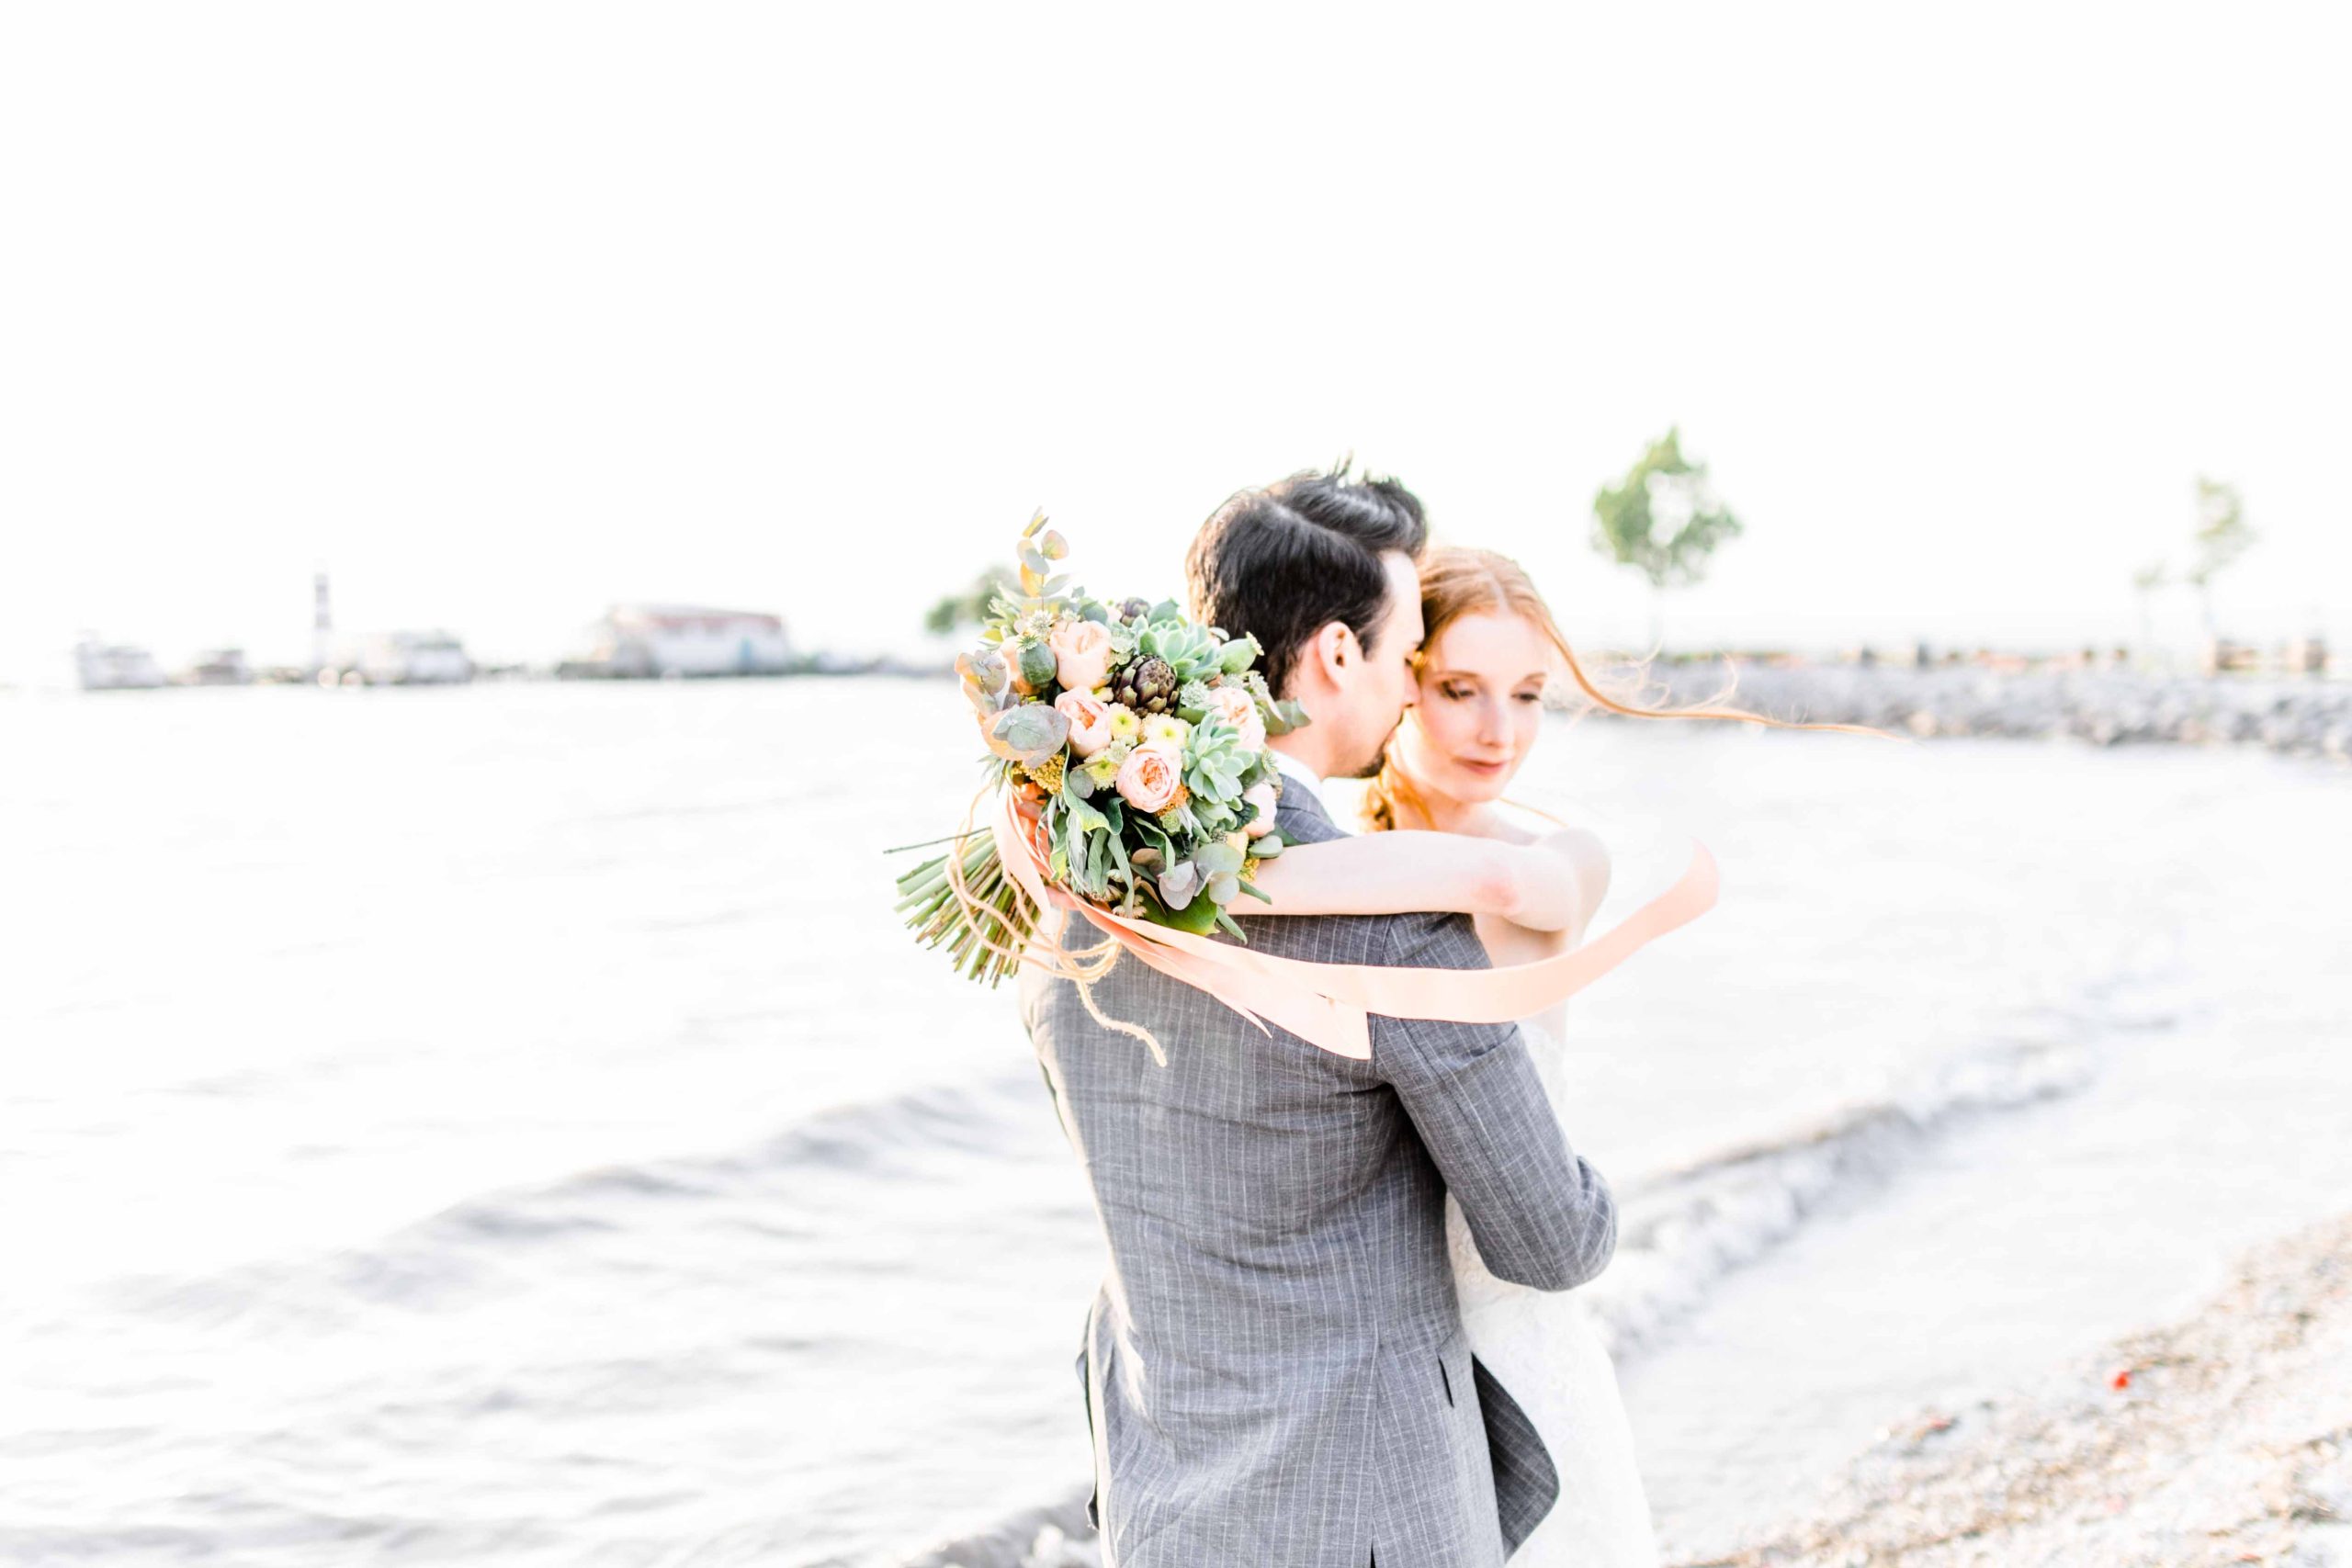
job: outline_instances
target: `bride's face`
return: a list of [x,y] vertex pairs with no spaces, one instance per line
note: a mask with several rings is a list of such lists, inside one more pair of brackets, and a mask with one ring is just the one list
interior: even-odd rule
[[1426,646],[1414,709],[1396,737],[1399,765],[1418,786],[1462,802],[1487,802],[1503,795],[1539,733],[1543,711],[1542,696],[1551,660],[1549,645],[1533,624],[1515,615],[1487,613],[1458,616]]

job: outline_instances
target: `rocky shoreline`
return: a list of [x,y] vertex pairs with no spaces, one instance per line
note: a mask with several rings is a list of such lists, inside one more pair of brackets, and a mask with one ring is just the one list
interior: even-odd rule
[[1861,724],[1917,737],[1973,736],[2036,739],[2074,738],[2101,745],[2151,742],[2260,745],[2283,753],[2352,761],[2352,682],[2309,677],[2165,676],[2110,667],[2006,671],[1976,665],[1790,664],[1705,660],[1649,666],[1642,694],[1644,706],[1683,706],[1717,695],[1736,671],[1729,705],[1785,720]]
[[1789,1564],[1947,1568],[1962,1564],[2076,1564],[2104,1567],[2352,1563],[2352,1214],[2252,1253],[2221,1296],[2185,1322],[2123,1338],[2096,1357],[2061,1370],[2047,1387],[1984,1401],[1960,1411],[1921,1411],[1861,1455],[1815,1513],[1732,1553],[1680,1568],[1781,1568]]

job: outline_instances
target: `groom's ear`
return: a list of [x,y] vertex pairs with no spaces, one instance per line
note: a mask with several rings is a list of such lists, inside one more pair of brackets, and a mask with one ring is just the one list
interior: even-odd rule
[[1362,649],[1353,630],[1343,621],[1332,620],[1317,628],[1302,650],[1299,661],[1302,674],[1306,667],[1311,667],[1324,684],[1337,684],[1348,671],[1362,661]]

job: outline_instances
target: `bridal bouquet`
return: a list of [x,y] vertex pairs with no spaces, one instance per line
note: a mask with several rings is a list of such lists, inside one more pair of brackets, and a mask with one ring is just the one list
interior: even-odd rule
[[[1214,928],[1242,937],[1225,908],[1243,893],[1257,896],[1251,875],[1284,844],[1274,826],[1278,775],[1265,740],[1306,722],[1296,704],[1275,700],[1254,665],[1260,647],[1183,617],[1175,602],[1097,601],[1057,573],[1068,546],[1039,513],[1021,534],[1018,594],[1002,587],[989,604],[978,648],[956,662],[985,744],[988,786],[1003,792],[1037,844],[1050,886],[1115,914],[1203,935]],[[992,833],[969,829],[955,836],[951,849],[899,878],[899,912],[927,947],[945,945],[960,972],[993,986],[1017,968],[1039,911],[1003,865]]]

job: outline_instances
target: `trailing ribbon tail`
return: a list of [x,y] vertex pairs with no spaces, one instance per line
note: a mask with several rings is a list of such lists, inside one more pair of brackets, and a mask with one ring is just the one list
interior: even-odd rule
[[1606,932],[1569,952],[1532,962],[1481,970],[1323,964],[1283,958],[1118,915],[1082,901],[1045,881],[1046,860],[1006,795],[1000,792],[989,822],[1002,862],[1038,907],[1074,909],[1139,960],[1214,997],[1263,1031],[1269,1020],[1326,1051],[1363,1061],[1371,1057],[1368,1015],[1477,1023],[1508,1023],[1543,1011],[1585,987],[1649,942],[1713,908],[1720,889],[1720,869],[1705,845],[1694,840],[1691,862],[1678,881]]

